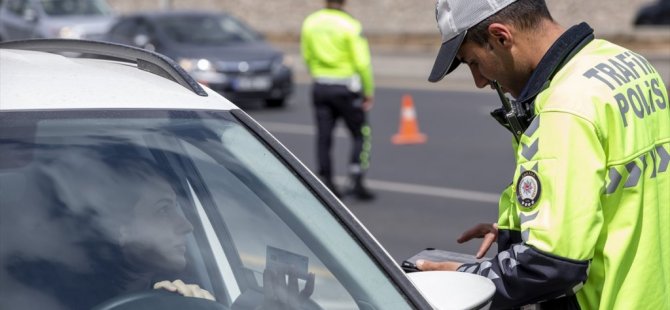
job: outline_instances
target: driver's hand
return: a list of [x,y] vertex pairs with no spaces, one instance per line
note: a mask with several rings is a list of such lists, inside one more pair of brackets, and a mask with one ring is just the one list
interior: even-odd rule
[[174,292],[187,297],[191,297],[202,298],[210,300],[215,301],[214,297],[211,293],[195,284],[185,284],[182,280],[178,279],[173,281],[161,281],[154,284],[153,289],[163,289],[172,292]]
[[416,263],[417,270],[426,271],[456,271],[463,264],[461,263],[447,261],[443,262],[435,262],[423,259],[419,259]]

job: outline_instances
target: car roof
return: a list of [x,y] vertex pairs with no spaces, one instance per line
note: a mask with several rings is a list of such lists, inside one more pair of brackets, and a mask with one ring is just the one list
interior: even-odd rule
[[187,88],[167,78],[139,69],[135,63],[98,59],[75,58],[44,52],[0,48],[0,111],[17,110],[86,109],[188,109],[229,110],[239,108],[229,101],[213,91],[203,86],[207,96],[202,96]]

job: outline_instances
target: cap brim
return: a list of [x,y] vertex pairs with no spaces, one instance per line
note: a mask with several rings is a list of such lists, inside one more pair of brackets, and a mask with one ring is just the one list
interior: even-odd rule
[[435,83],[443,79],[448,74],[457,68],[461,61],[454,61],[467,32],[463,30],[463,32],[442,44],[429,77],[428,81]]

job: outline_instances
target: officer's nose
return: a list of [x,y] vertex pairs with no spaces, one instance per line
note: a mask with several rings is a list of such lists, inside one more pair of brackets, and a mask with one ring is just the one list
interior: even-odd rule
[[474,66],[469,66],[472,75],[475,83],[476,87],[481,88],[483,88],[490,84],[490,80],[485,77],[475,68],[472,67]]

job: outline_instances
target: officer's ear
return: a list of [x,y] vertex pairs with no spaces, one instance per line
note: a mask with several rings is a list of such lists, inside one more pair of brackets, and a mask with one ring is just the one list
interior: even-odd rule
[[511,29],[510,29],[509,25],[504,24],[500,23],[493,23],[487,28],[490,40],[489,41],[491,45],[495,47],[506,48],[506,49],[510,48],[513,42],[513,38]]

